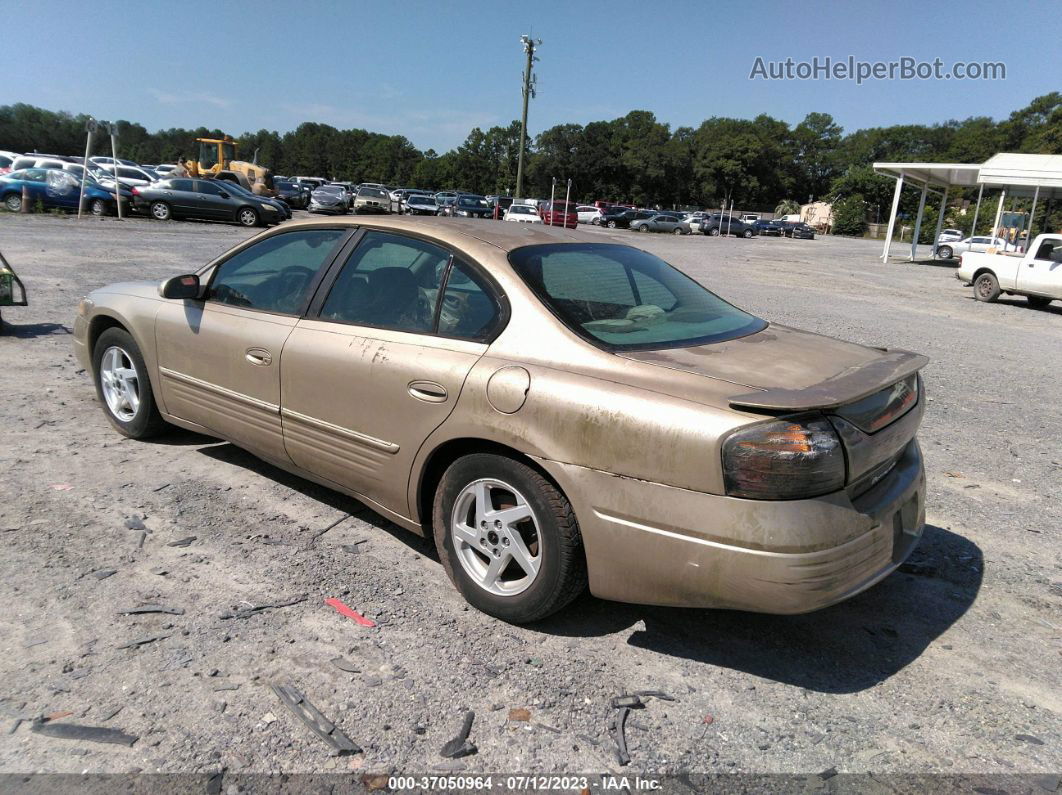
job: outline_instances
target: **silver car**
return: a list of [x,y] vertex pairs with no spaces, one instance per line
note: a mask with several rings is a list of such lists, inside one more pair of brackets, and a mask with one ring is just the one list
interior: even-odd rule
[[968,251],[985,252],[991,247],[1005,249],[1006,241],[1000,237],[980,236],[974,236],[959,240],[940,244],[937,248],[937,257],[943,259],[952,259]]
[[632,221],[629,228],[633,231],[642,232],[666,232],[678,235],[685,235],[690,234],[690,225],[677,214],[661,213],[648,218]]

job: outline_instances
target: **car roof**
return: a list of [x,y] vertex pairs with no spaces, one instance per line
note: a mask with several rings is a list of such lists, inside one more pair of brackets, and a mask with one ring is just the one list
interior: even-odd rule
[[298,228],[329,227],[334,228],[338,225],[426,235],[459,248],[465,243],[476,241],[493,246],[505,252],[531,245],[564,243],[603,242],[600,236],[561,227],[522,224],[485,222],[481,220],[426,217],[384,216],[371,218],[361,216],[354,218],[311,219],[285,223],[278,231],[286,231]]

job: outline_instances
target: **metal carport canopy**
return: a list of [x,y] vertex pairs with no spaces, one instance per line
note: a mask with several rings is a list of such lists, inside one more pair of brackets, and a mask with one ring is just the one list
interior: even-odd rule
[[975,164],[941,163],[905,163],[877,162],[873,164],[874,172],[898,179],[902,177],[905,181],[942,188],[951,187],[975,187],[978,183],[978,175],[982,166]]
[[979,167],[978,183],[990,187],[1007,188],[1010,196],[1031,197],[1038,193],[1040,199],[1051,198],[1062,198],[1062,155],[1001,153],[994,156]]

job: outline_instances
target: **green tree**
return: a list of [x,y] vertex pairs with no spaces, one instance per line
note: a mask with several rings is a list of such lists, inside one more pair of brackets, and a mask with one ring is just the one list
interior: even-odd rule
[[833,203],[832,208],[833,215],[832,226],[832,233],[836,235],[861,236],[866,232],[867,226],[866,216],[867,210],[865,201],[861,195],[850,195]]

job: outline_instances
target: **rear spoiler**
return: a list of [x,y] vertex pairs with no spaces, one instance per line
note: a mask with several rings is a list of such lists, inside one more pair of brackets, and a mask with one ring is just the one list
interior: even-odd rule
[[930,362],[926,356],[899,349],[885,349],[884,354],[870,362],[850,368],[817,384],[801,389],[770,389],[737,395],[729,398],[730,405],[735,408],[765,411],[798,411],[816,409],[829,409],[860,400],[917,372]]

